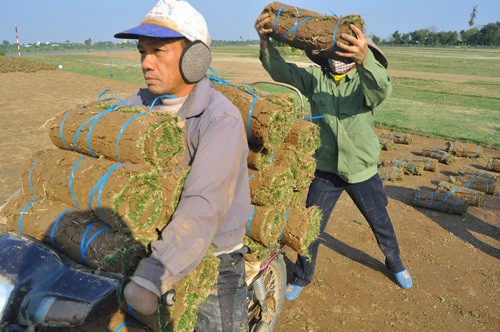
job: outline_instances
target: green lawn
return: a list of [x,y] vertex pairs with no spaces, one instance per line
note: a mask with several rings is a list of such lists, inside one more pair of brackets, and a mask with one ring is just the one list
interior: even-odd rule
[[[393,92],[389,99],[380,106],[376,113],[377,123],[388,127],[427,135],[471,142],[482,145],[500,148],[500,49],[424,48],[393,48],[385,50],[392,69],[397,70],[426,72],[425,79],[393,77]],[[434,73],[456,75],[457,81],[439,80]]]
[[82,54],[74,53],[76,54],[46,54],[40,55],[36,54],[30,55],[30,59],[56,65],[62,64],[63,70],[81,74],[105,78],[116,79],[114,80],[143,85],[144,81],[140,67],[139,54],[136,60],[116,58],[111,55],[105,56]]
[[[407,77],[393,77],[393,94],[374,112],[377,125],[418,134],[476,143],[485,146],[500,148],[500,49],[427,48],[403,47],[389,47],[384,49],[391,70],[423,73],[412,79],[412,75],[402,75]],[[68,54],[66,55],[31,55],[31,59],[53,64],[62,64],[64,70],[95,76],[115,79],[121,81],[142,84],[143,80],[138,60],[112,58],[112,54],[105,56]],[[255,46],[239,47],[213,47],[214,58],[220,52],[236,53],[242,57],[256,57],[257,51]],[[261,90],[272,92],[291,91],[285,88],[269,85],[258,85]],[[288,58],[292,61],[307,61],[306,57],[295,56]]]

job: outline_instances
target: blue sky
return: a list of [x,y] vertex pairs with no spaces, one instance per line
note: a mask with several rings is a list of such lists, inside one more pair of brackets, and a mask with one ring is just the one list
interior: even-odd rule
[[[90,38],[94,41],[114,41],[114,33],[136,26],[143,17],[155,4],[154,0],[3,0],[0,4],[0,43],[4,40],[14,43],[16,42],[14,25],[18,25],[20,42],[24,44],[49,41],[62,42],[66,41],[77,42]],[[457,31],[469,29],[468,23],[473,6],[477,5],[478,11],[475,23],[477,26],[500,21],[500,0],[384,0],[380,1],[366,0],[320,1],[310,0],[281,1],[286,4],[308,9],[325,14],[335,13],[340,16],[350,14],[360,14],[366,21],[366,32],[387,39],[395,30],[405,33],[424,28],[439,31]],[[269,1],[255,0],[193,0],[189,2],[204,15],[208,24],[212,39],[223,40],[256,39],[257,35],[253,27],[255,19]]]

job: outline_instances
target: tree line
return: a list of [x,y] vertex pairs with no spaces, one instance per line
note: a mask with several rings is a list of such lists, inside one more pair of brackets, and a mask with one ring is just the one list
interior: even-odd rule
[[376,43],[380,44],[397,45],[401,45],[446,46],[471,46],[492,47],[496,47],[500,46],[500,22],[498,21],[495,23],[490,23],[483,26],[481,28],[473,27],[467,30],[455,31],[449,31],[437,32],[430,29],[421,29],[402,34],[396,30],[388,40],[382,40],[375,36],[373,38]]
[[[500,47],[500,21],[479,27],[472,27],[466,30],[437,32],[430,29],[420,29],[406,33],[401,33],[397,30],[386,40],[374,35],[370,36],[376,44],[381,44],[397,46],[458,46],[481,47]],[[135,48],[135,41],[115,43],[110,41],[93,43],[90,38],[81,43],[72,43],[68,41],[60,43],[56,42],[27,45],[21,45],[21,53],[40,52],[66,51],[71,50],[110,50]],[[212,41],[212,47],[245,45],[258,44],[258,40],[240,40],[231,41],[217,40]],[[4,40],[0,47],[0,55],[12,53],[17,53],[17,44]],[[475,14],[473,9],[469,26],[473,25]]]
[[[64,42],[55,42],[37,43],[24,45],[20,45],[21,54],[25,54],[41,52],[50,52],[79,51],[106,50],[116,50],[133,48],[137,47],[135,41],[114,43],[115,42],[107,41],[94,42],[89,38],[83,42],[77,43],[70,42],[69,40]],[[5,39],[1,45],[0,43],[0,55],[10,54],[14,54],[18,52],[18,47],[16,43],[11,43]]]

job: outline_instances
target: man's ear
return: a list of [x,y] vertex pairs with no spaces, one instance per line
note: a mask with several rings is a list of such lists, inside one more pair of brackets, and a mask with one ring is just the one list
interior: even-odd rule
[[188,44],[184,49],[180,59],[180,71],[183,78],[186,83],[195,83],[201,80],[205,76],[212,59],[211,52],[208,46],[200,40],[195,40],[197,41],[189,42]]

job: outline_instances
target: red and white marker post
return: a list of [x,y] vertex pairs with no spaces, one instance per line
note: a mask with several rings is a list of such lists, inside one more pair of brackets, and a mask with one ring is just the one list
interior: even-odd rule
[[18,34],[18,28],[16,24],[15,26],[16,38],[18,50],[18,55],[21,56],[20,45]]

